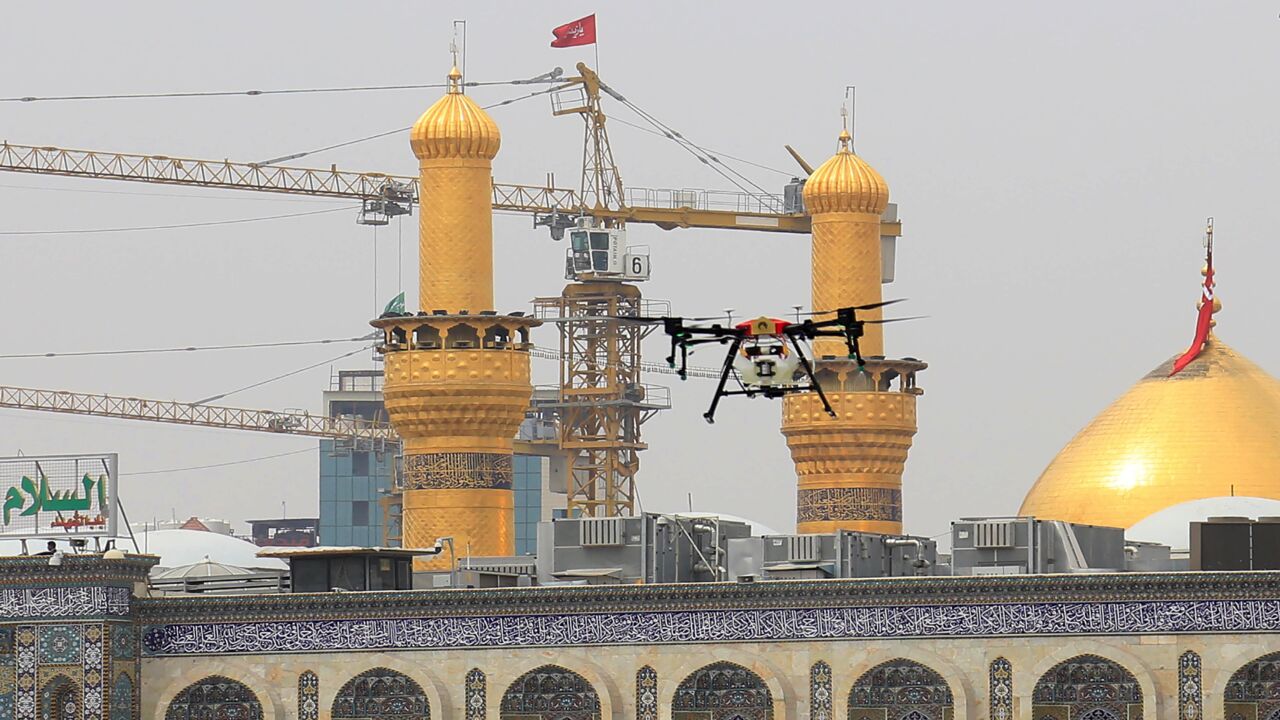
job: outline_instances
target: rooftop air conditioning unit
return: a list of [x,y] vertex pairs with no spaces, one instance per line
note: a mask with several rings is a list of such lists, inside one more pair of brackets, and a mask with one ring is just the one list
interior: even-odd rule
[[821,552],[820,535],[793,535],[787,537],[788,557],[788,562],[815,562],[821,560]]
[[583,518],[579,521],[580,531],[580,542],[583,547],[600,546],[623,546],[623,518]]
[[975,522],[973,526],[974,534],[974,548],[1008,548],[1014,546],[1015,538],[1015,521],[1004,520],[1006,521],[983,521]]

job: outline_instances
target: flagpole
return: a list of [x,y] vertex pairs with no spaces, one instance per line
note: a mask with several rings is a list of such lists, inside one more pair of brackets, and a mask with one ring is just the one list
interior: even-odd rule
[[596,19],[596,40],[593,44],[595,66],[595,70],[598,76],[600,71],[598,32],[598,16]]

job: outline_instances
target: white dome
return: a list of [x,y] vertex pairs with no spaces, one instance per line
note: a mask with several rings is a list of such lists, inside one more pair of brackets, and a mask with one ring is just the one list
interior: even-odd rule
[[[177,529],[134,533],[141,552],[160,556],[159,567],[171,568],[201,563],[207,558],[213,562],[245,568],[253,567],[286,569],[287,564],[280,560],[272,558],[260,558],[255,555],[261,548],[254,544],[231,536],[202,531]],[[128,549],[129,544],[121,544]]]
[[216,562],[206,557],[200,562],[195,564],[173,567],[155,572],[151,575],[155,580],[170,579],[201,578],[234,575],[251,575],[253,571],[242,567]]
[[1150,515],[1137,522],[1125,532],[1126,539],[1162,543],[1176,550],[1189,550],[1189,524],[1194,521],[1203,521],[1210,517],[1232,516],[1254,518],[1262,516],[1280,516],[1280,500],[1252,497],[1229,496],[1188,501],[1171,506]]
[[[207,559],[215,563],[245,568],[285,569],[287,565],[284,561],[273,558],[260,558],[255,555],[260,548],[252,543],[230,536],[204,531],[174,529],[134,533],[140,552],[160,556],[158,567],[172,568],[202,563]],[[18,540],[2,540],[0,544],[0,555],[21,555],[21,545]],[[116,539],[116,545],[127,553],[134,553],[133,544],[128,537]],[[28,540],[28,548],[33,553],[43,551],[48,540]],[[65,541],[60,541],[58,546],[66,552],[70,549]]]

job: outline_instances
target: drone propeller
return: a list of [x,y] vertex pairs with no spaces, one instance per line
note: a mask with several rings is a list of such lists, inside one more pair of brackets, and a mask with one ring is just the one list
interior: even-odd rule
[[866,324],[882,324],[894,322],[906,321],[929,318],[931,316],[909,316],[911,317],[906,317],[882,319],[876,319],[860,320],[859,322]]
[[868,310],[872,310],[889,305],[899,303],[907,300],[907,298],[899,298],[880,302],[834,309],[828,310],[799,313],[792,313],[792,315],[809,316],[833,314],[841,310],[852,310],[857,311]]
[[724,315],[701,317],[658,317],[636,316],[620,316],[610,315],[605,318],[629,322],[652,324],[660,324],[675,321],[690,323],[703,322],[728,318]]

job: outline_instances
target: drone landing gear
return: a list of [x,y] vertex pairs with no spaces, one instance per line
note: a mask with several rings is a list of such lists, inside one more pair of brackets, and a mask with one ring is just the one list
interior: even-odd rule
[[720,398],[729,394],[738,394],[724,391],[730,375],[733,371],[733,362],[743,342],[743,337],[735,337],[732,342],[723,365],[718,384],[709,409],[703,416],[709,424],[714,424],[714,417]]
[[807,358],[802,351],[798,341],[794,336],[787,335],[796,352],[804,372],[808,376],[810,384],[810,389],[814,390],[818,396],[826,413],[834,419],[838,416],[831,406],[815,374],[812,366]]

